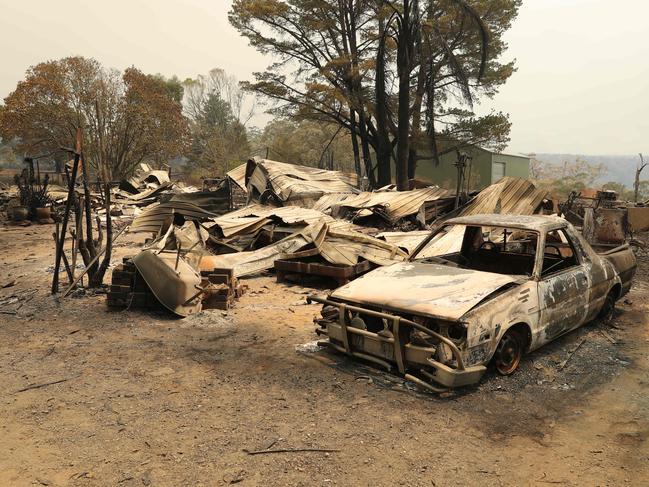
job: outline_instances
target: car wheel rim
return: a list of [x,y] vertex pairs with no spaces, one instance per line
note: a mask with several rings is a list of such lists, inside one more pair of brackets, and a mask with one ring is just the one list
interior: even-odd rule
[[501,340],[497,349],[495,365],[498,372],[503,375],[509,375],[515,371],[520,362],[522,354],[522,349],[520,341],[516,335],[508,332]]

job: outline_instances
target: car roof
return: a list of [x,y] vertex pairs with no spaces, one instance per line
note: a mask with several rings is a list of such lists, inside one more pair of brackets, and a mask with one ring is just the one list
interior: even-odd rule
[[465,216],[448,219],[446,223],[474,226],[493,226],[513,228],[546,232],[566,227],[567,222],[566,220],[557,216],[543,215],[526,215],[504,214],[479,214],[475,215]]

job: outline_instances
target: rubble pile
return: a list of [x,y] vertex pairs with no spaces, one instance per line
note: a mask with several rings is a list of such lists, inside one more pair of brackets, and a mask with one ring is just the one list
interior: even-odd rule
[[290,205],[308,208],[324,195],[329,194],[358,194],[358,179],[356,174],[347,173],[285,163],[266,159],[252,158],[247,163],[245,171],[245,186],[248,193],[248,201],[255,201],[279,206]]
[[[98,191],[85,192],[92,212],[106,225],[108,210],[112,219],[127,225],[130,233],[146,233],[150,237],[139,253],[114,268],[107,300],[110,307],[163,307],[180,316],[186,316],[207,308],[229,309],[244,290],[239,278],[274,270],[280,282],[292,274],[326,277],[337,285],[343,284],[377,267],[404,261],[437,225],[452,217],[489,213],[528,215],[557,212],[547,193],[526,180],[506,177],[469,198],[457,208],[455,194],[437,186],[420,185],[409,191],[397,191],[391,186],[372,192],[360,190],[357,175],[254,158],[228,172],[223,180],[206,180],[202,189],[172,181],[169,172],[141,164],[134,176],[111,187],[109,207],[105,196]],[[49,186],[50,198],[58,205],[66,202],[68,194],[63,187]],[[575,202],[563,207],[569,216],[579,215]],[[10,189],[2,191],[0,202],[6,204],[12,197]],[[78,186],[87,184],[81,179]]]
[[640,233],[649,230],[649,202],[632,203],[625,201],[619,200],[616,192],[611,190],[585,190],[571,192],[566,201],[559,204],[559,209],[566,219],[581,230],[588,242],[595,245],[614,246],[622,243]]

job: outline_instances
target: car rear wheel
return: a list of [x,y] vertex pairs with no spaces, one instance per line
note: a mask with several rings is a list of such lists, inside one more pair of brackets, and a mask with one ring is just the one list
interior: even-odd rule
[[615,308],[616,298],[616,292],[612,290],[609,292],[599,313],[598,318],[603,321],[606,322],[610,321],[613,316]]
[[494,361],[497,372],[502,375],[511,375],[518,367],[524,352],[524,337],[517,329],[510,329],[502,337],[496,351]]

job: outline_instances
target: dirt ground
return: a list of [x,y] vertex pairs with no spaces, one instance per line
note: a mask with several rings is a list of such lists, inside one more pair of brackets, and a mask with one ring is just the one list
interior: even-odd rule
[[[592,323],[528,356],[515,376],[505,378],[489,373],[479,385],[441,396],[424,393],[396,377],[330,352],[316,351],[313,320],[319,306],[305,304],[305,295],[314,290],[298,285],[277,285],[272,275],[246,280],[251,290],[228,312],[210,310],[181,321],[161,312],[109,310],[103,294],[77,293],[60,301],[48,295],[53,262],[52,225],[26,227],[0,226],[0,285],[15,284],[0,291],[0,486],[87,486],[274,485],[543,486],[646,486],[649,480],[649,261],[643,253],[637,282],[611,324]],[[251,455],[246,452],[268,448],[326,448],[333,452],[297,452]],[[114,262],[137,251],[139,239],[128,235],[118,246]]]

